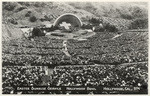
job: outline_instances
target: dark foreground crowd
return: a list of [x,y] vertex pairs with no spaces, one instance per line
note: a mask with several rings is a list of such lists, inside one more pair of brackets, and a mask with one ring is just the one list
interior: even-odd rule
[[[147,93],[148,81],[148,67],[147,62],[144,63],[139,63],[120,65],[115,66],[113,65],[83,65],[75,66],[59,66],[55,68],[54,69],[52,75],[45,80],[44,78],[48,75],[46,71],[45,67],[39,66],[29,66],[31,67],[23,66],[19,66],[13,67],[11,66],[3,67],[2,81],[3,81],[2,87],[3,89],[3,94],[8,94],[12,93],[13,94],[17,93],[26,94],[35,94],[39,93],[40,94],[45,93],[52,94],[56,93],[57,94],[70,93],[70,94],[75,92],[75,94],[81,93],[77,91],[64,91],[66,92],[58,91],[54,91],[56,92],[50,91],[43,92],[39,91],[22,91],[16,92],[15,89],[16,86],[40,86],[44,85],[49,86],[74,86],[78,87],[82,86],[99,87],[136,87],[140,88],[137,93]],[[102,90],[103,91],[89,91],[84,93],[88,94],[92,93],[95,94],[103,94],[116,93],[121,94],[119,93],[121,92],[117,91],[106,92]],[[122,92],[125,93],[129,93],[127,92]],[[48,69],[51,70],[53,69]]]
[[146,77],[148,76],[147,69],[147,64],[145,63],[138,63],[140,64],[135,65],[137,64],[131,65],[127,65],[123,66],[123,65],[118,66],[110,65],[106,65],[94,66],[96,65],[90,66],[73,66],[59,67],[54,70],[53,78],[55,83],[52,84],[55,84],[57,86],[143,86],[147,85],[148,78]]
[[18,86],[37,86],[42,84],[42,79],[45,74],[45,72],[44,67],[40,66],[29,67],[25,66],[10,66],[6,67],[3,67],[2,70],[3,74],[2,75],[2,79],[3,85],[2,83],[3,93],[9,94],[7,93],[9,93],[13,92],[15,87]]

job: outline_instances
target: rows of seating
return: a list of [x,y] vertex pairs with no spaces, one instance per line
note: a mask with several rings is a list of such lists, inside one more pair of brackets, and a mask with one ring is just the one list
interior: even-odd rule
[[15,87],[22,86],[38,86],[42,85],[42,79],[41,79],[45,74],[45,70],[43,66],[30,66],[32,67],[26,66],[8,66],[10,67],[6,66],[8,67],[3,67],[2,70],[2,85],[3,91],[2,89],[3,94],[7,94],[14,93]]
[[[102,33],[99,32],[94,36],[85,41],[69,40],[68,39],[67,45],[68,51],[72,57],[70,59],[70,64],[72,64],[74,59],[82,61],[91,62],[99,64],[104,63],[110,63],[114,64],[123,63],[140,62],[147,61],[148,59],[148,33],[146,32],[141,33],[139,32],[133,33],[135,32],[122,33],[122,35],[121,36],[114,39],[111,39],[118,33],[107,33],[102,32]],[[33,41],[28,40],[24,39],[20,40],[20,39],[9,41],[11,42],[3,42],[2,52],[3,54],[2,58],[6,65],[6,63],[14,62],[14,64],[17,64],[21,62],[26,61],[26,63],[37,62],[38,60],[38,63],[44,64],[44,62],[51,63],[49,64],[53,63],[53,59],[51,58],[55,58],[57,61],[58,66],[62,61],[64,61],[65,54],[62,52],[63,40],[55,39],[51,39],[47,37],[35,37]]]
[[[138,94],[147,93],[148,89],[148,62],[144,62],[142,63],[134,63],[118,65],[108,65],[110,64],[102,65],[76,65],[58,66],[54,68],[53,73],[50,78],[46,78],[49,80],[44,79],[46,75],[46,70],[44,66],[6,66],[2,68],[2,82],[3,94],[11,94],[9,93],[15,94],[17,91],[15,89],[16,86],[40,86],[44,85],[49,86],[57,86],[61,87],[65,86],[88,87],[86,86],[93,87],[117,87],[129,87],[133,88],[134,87],[138,87],[140,91],[135,91],[135,93],[140,93]],[[50,91],[44,91],[40,93],[42,91],[18,91],[24,94],[42,94],[46,93],[50,94],[52,92]],[[106,94],[116,92],[117,94],[121,94],[121,92],[119,91],[108,91],[103,90],[99,91],[94,91],[94,94],[102,94],[100,93]],[[69,93],[77,92],[75,93],[80,95],[80,91],[69,91]],[[62,90],[58,91],[53,92],[56,94],[62,94]],[[85,91],[86,95],[93,91],[88,90],[90,91]],[[122,93],[126,93],[129,91],[125,91]],[[63,93],[68,93],[68,90]],[[45,81],[47,82],[42,82]]]
[[78,66],[58,66],[54,71],[53,78],[55,83],[52,83],[56,86],[115,86],[138,86],[147,85],[148,81],[148,64],[147,62],[145,63],[137,63],[126,65],[121,65],[117,66],[111,65],[96,65],[92,66],[88,65],[86,66],[82,65]]

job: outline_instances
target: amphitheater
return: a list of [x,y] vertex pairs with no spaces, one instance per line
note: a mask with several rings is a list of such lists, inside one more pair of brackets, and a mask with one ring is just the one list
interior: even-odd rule
[[[61,25],[63,26],[63,25],[65,26],[66,23],[66,27],[68,25],[72,26],[72,27],[80,28],[82,26],[82,22],[81,22],[80,18],[78,18],[75,14],[72,14],[72,13],[65,13],[65,14],[63,14],[57,18],[54,23],[53,26],[59,27]],[[62,23],[62,24],[61,24]],[[63,24],[64,23],[64,24]]]
[[63,39],[63,40],[66,39],[64,40],[71,39],[75,39],[80,41],[85,40],[87,40],[87,38],[95,35],[95,34],[96,33],[91,30],[83,30],[81,29],[82,23],[82,22],[79,17],[74,14],[70,13],[66,13],[61,15],[54,21],[53,26],[59,29],[52,32],[47,33],[46,35],[50,38]]

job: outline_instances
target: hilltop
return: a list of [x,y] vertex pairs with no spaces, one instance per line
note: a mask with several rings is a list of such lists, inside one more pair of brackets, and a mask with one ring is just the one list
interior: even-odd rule
[[[56,18],[65,13],[71,13],[76,14],[80,19],[81,17],[81,21],[86,23],[89,19],[90,18],[94,17],[95,18],[102,18],[104,22],[108,22],[111,24],[116,26],[121,29],[127,29],[129,25],[134,19],[141,18],[148,18],[148,12],[147,3],[118,3],[98,2],[100,3],[94,2],[48,2],[3,2],[2,11],[3,11],[2,14],[3,18],[2,19],[2,23],[4,26],[8,25],[18,29],[17,31],[12,29],[11,31],[15,31],[16,33],[17,34],[21,32],[19,29],[19,27],[26,26],[32,27],[45,24],[52,23],[54,22]],[[8,32],[7,30],[3,30],[4,32],[2,33]],[[7,34],[6,37],[9,37]],[[12,33],[10,32],[11,35]],[[8,34],[9,34],[9,33],[5,33]]]

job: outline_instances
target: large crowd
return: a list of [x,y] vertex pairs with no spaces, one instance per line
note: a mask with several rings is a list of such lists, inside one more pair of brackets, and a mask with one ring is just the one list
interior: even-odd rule
[[123,65],[116,66],[114,65],[89,65],[71,66],[59,66],[54,69],[53,80],[56,83],[52,83],[56,86],[112,86],[110,87],[128,86],[132,87],[135,86],[139,86],[139,87],[147,85],[148,81],[148,67],[147,62],[145,63],[138,63]]
[[14,92],[15,88],[19,86],[39,86],[43,84],[43,80],[42,79],[45,75],[45,68],[42,66],[6,66],[8,67],[3,67],[2,70],[2,82],[3,94],[9,94],[10,92]]
[[[103,65],[85,66],[75,66],[57,67],[54,71],[53,77],[53,81],[55,86],[89,86],[108,87],[138,87],[141,89],[136,93],[147,93],[148,83],[148,63],[146,62],[144,63],[138,63],[115,66],[116,65]],[[99,91],[93,92],[96,94],[105,92],[103,89],[103,91]],[[106,92],[107,93],[109,93],[110,92]],[[120,93],[118,92],[116,92],[116,93]],[[114,92],[115,94],[115,90]],[[124,93],[126,93],[125,91]]]
[[133,33],[127,32],[129,33],[123,34],[119,37],[112,39],[115,35],[117,33],[98,33],[94,36],[85,41],[69,40],[68,41],[68,50],[72,57],[70,60],[64,60],[64,55],[65,55],[62,51],[62,45],[63,40],[55,39],[51,39],[47,37],[35,37],[33,41],[25,39],[21,40],[19,39],[10,41],[9,43],[7,42],[3,42],[3,46],[2,53],[3,64],[8,64],[25,65],[26,63],[30,63],[33,65],[46,65],[44,64],[50,65],[54,64],[59,65],[63,63],[61,62],[69,62],[69,64],[74,64],[75,62],[78,64],[86,64],[82,62],[90,63],[88,62],[97,64],[104,63],[118,64],[123,63],[141,62],[149,60],[148,59],[148,42],[147,44],[148,37],[147,33],[137,33],[131,32]]
[[96,63],[127,63],[136,62],[147,61],[148,59],[148,46],[147,39],[148,41],[147,33],[130,33],[122,34],[121,36],[114,39],[110,39],[114,36],[114,33],[99,33],[95,35],[95,37],[90,38],[86,41],[78,42],[74,40],[70,40],[68,46],[69,44],[70,49],[68,48],[70,51],[70,53],[77,53],[78,55],[82,55],[89,58]]
[[[23,86],[41,85],[43,80],[41,79],[45,76],[45,72],[42,66],[47,66],[52,67],[53,65],[54,71],[46,85],[55,86],[132,86],[136,86],[140,87],[140,91],[145,90],[142,92],[147,92],[147,85],[148,73],[147,69],[148,53],[148,32],[135,32],[121,33],[120,37],[114,39],[112,38],[119,33],[102,32],[98,32],[95,36],[89,38],[85,41],[67,40],[67,45],[68,51],[72,58],[68,58],[62,51],[63,45],[63,40],[57,39],[52,39],[48,37],[44,36],[40,37],[36,37],[31,40],[25,39],[16,39],[9,41],[3,41],[2,54],[2,60],[3,70],[2,74],[3,80],[3,94],[16,93],[13,91],[15,86],[18,86],[25,85]],[[123,63],[130,65],[119,65]],[[29,66],[36,66],[34,67],[27,67]]]
[[27,39],[21,40],[18,39],[10,41],[9,43],[7,42],[3,42],[3,50],[2,54],[3,58],[3,64],[6,65],[14,64],[15,65],[26,65],[26,63],[33,65],[38,65],[53,64],[51,63],[56,64],[57,62],[55,61],[60,61],[63,55],[61,50],[62,46],[62,40],[52,39],[49,40],[49,38],[43,37],[36,37],[35,36],[34,41],[28,40]]
[[[139,89],[140,90],[136,93],[147,93],[148,83],[148,62],[143,62],[145,63],[134,63],[130,64],[114,65],[81,65],[75,66],[77,65],[70,66],[72,65],[64,66],[58,66],[54,68],[53,73],[48,79],[46,82],[43,82],[45,77],[48,70],[46,70],[44,66],[6,66],[2,68],[2,82],[3,82],[2,86],[3,90],[3,94],[16,93],[15,88],[15,87],[20,86],[39,86],[43,85],[52,86],[73,86],[80,87],[78,86],[102,87],[132,87],[138,87]],[[103,90],[99,91],[94,91],[94,94],[106,92]],[[26,91],[19,91],[23,93]],[[91,91],[86,92],[90,94]],[[56,91],[56,92],[60,93],[57,91]],[[120,91],[116,92],[119,93],[119,92]],[[123,92],[126,93],[126,92],[127,91]]]

